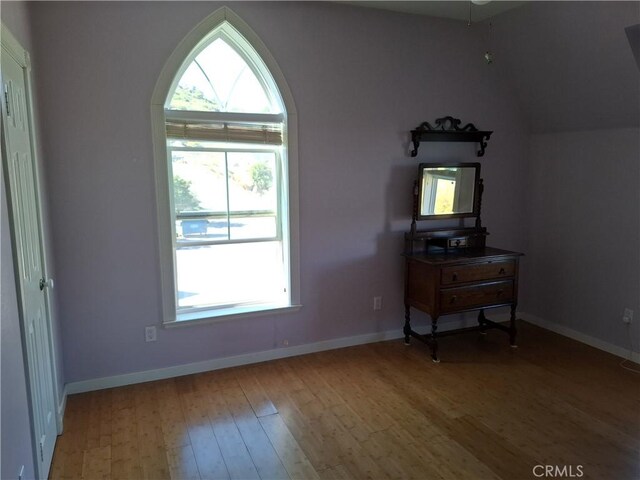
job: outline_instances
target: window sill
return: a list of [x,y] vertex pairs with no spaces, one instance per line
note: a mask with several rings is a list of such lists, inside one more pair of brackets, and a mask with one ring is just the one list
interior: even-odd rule
[[303,305],[263,305],[257,306],[238,307],[194,312],[178,314],[175,321],[162,323],[165,328],[176,328],[211,323],[269,315],[284,313],[292,313],[301,309]]

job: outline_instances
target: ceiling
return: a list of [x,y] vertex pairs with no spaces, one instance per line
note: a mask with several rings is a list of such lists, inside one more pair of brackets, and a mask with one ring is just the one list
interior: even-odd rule
[[474,22],[485,20],[506,11],[518,7],[528,2],[524,1],[491,1],[483,5],[477,5],[465,0],[450,0],[448,1],[343,1],[339,2],[364,7],[373,8],[422,15],[469,21],[470,5],[471,7],[471,20]]

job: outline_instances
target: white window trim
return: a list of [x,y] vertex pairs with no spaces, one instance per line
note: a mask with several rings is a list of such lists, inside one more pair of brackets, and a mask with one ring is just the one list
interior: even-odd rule
[[[300,308],[299,235],[299,199],[298,177],[297,112],[292,94],[276,61],[254,31],[228,7],[221,7],[201,22],[180,42],[163,67],[153,92],[151,104],[151,116],[156,194],[158,253],[160,268],[160,280],[162,323],[166,326],[180,326],[262,315],[295,311]],[[282,175],[283,188],[282,195],[284,204],[288,206],[288,222],[284,220],[282,235],[289,258],[285,258],[285,271],[289,272],[290,300],[288,305],[274,305],[272,309],[263,305],[253,309],[236,309],[236,313],[211,310],[199,313],[196,319],[193,315],[177,315],[175,275],[174,271],[175,265],[170,208],[171,203],[165,127],[165,102],[177,79],[180,70],[185,60],[194,50],[203,46],[203,42],[213,30],[225,21],[238,31],[256,51],[271,74],[285,106],[287,128],[285,133],[286,157]]]

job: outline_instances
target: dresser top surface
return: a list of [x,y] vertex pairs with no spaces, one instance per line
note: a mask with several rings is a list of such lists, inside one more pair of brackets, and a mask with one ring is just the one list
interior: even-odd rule
[[404,254],[405,258],[434,265],[442,265],[464,263],[471,261],[481,261],[493,258],[497,259],[509,257],[515,257],[522,256],[522,253],[489,247],[475,249],[474,248],[449,250],[446,254],[443,249],[435,248],[428,253],[424,253]]

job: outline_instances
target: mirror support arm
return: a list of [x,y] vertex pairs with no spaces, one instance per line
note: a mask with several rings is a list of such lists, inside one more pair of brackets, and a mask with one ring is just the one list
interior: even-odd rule
[[481,214],[482,198],[484,187],[482,178],[479,178],[477,186],[478,190],[477,201],[477,215],[475,223],[475,227],[478,229],[482,228],[481,223]]

